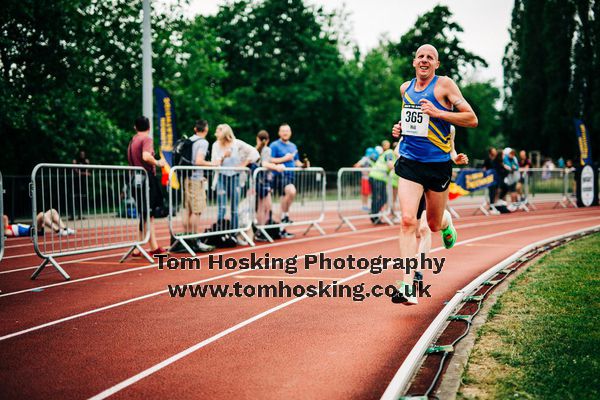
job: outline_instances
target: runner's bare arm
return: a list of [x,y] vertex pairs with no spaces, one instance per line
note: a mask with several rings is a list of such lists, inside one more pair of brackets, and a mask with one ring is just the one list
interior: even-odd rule
[[463,153],[457,154],[457,152],[455,148],[455,129],[453,126],[451,129],[451,150],[450,154],[451,156],[451,160],[457,165],[464,165],[468,164],[469,160],[467,155]]
[[[401,125],[400,120],[398,123],[394,125],[392,130],[392,134],[394,138],[398,138],[400,136],[401,132]],[[409,85],[410,85],[410,81],[408,81],[403,83],[400,87],[401,98],[403,98],[405,92]]]
[[444,77],[444,79],[440,79],[440,82],[443,86],[443,90],[445,96],[454,107],[455,111],[447,111],[441,110],[434,106],[430,101],[423,99],[420,102],[422,110],[424,113],[432,117],[442,119],[454,125],[473,128],[477,127],[478,123],[478,119],[469,103],[464,99],[456,83],[450,78]]

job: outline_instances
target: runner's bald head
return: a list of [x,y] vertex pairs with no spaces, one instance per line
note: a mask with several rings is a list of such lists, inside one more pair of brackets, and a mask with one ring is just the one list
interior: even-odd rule
[[439,60],[439,55],[437,50],[433,45],[429,44],[424,44],[418,48],[415,54],[415,59],[421,50],[432,50],[435,55],[436,60]]

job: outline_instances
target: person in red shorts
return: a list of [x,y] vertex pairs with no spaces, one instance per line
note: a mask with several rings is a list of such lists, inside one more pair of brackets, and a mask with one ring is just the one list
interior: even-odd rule
[[[362,208],[365,211],[369,211],[368,201],[371,194],[371,188],[370,186],[368,172],[363,172],[361,179],[361,186]],[[352,166],[355,168],[368,168],[372,167],[376,160],[378,156],[377,151],[373,148],[370,147],[366,149],[365,155],[357,162]]]

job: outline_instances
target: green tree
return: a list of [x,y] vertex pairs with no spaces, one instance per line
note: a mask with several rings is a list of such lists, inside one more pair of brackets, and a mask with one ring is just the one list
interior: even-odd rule
[[452,20],[452,14],[448,7],[437,5],[430,11],[418,17],[413,27],[403,34],[398,42],[390,42],[387,47],[391,57],[399,60],[397,73],[407,79],[414,74],[412,60],[417,49],[420,45],[428,43],[436,47],[439,53],[440,67],[437,71],[438,75],[447,75],[459,83],[462,79],[462,72],[467,68],[487,67],[487,63],[484,59],[464,49],[458,36],[463,30],[461,26]]
[[468,129],[457,127],[457,133],[455,137],[455,143],[457,151],[467,153],[471,159],[485,159],[487,152],[487,148],[491,145],[496,145],[500,126],[500,118],[498,110],[496,108],[496,104],[500,97],[500,90],[490,82],[476,82],[464,85],[461,89],[464,97],[469,103],[478,117],[479,123],[478,127],[474,129]]
[[[0,130],[6,139],[4,172],[27,173],[38,162],[70,162],[80,148],[87,150],[89,158],[95,163],[123,163],[125,159],[125,148],[131,135],[132,122],[136,115],[141,114],[141,2],[88,0],[73,1],[61,0],[19,1],[7,0],[0,16],[0,88],[3,94],[0,98]],[[161,76],[174,68],[168,57],[158,57],[169,53],[174,45],[160,39],[172,31],[171,26],[182,19],[176,5],[163,13],[155,11],[153,15],[154,39],[159,50],[155,68]]]
[[547,151],[553,155],[560,155],[570,158],[576,153],[576,142],[573,138],[573,114],[569,112],[568,102],[571,77],[571,52],[574,30],[574,15],[575,9],[572,1],[558,0],[548,0],[543,15],[544,22],[542,33],[544,37],[544,45],[545,59],[550,61],[542,65],[546,84],[545,101],[537,101],[542,104],[541,116],[544,122],[539,126],[542,132],[540,139],[545,140]]
[[332,34],[337,31],[326,25],[337,20],[334,16],[314,7],[309,7],[301,0],[292,0],[285,2],[266,0],[256,3],[241,0],[222,6],[216,16],[208,19],[208,23],[218,33],[217,43],[229,74],[223,81],[223,94],[228,100],[225,110],[237,136],[252,143],[258,129],[268,129],[274,139],[280,123],[285,122],[290,124],[294,133],[293,141],[298,144],[301,152],[306,152],[314,163],[331,169],[348,163],[348,149],[357,149],[360,142],[360,123],[363,119],[360,97],[354,84],[355,70],[344,61],[338,47],[339,36]]

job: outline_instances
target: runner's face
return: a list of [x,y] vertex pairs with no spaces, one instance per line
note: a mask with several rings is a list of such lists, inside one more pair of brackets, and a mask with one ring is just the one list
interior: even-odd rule
[[416,76],[421,79],[426,79],[431,77],[435,74],[435,70],[439,67],[439,62],[437,58],[437,55],[434,49],[430,47],[423,47],[418,50],[415,57],[413,61],[413,66],[416,71]]

